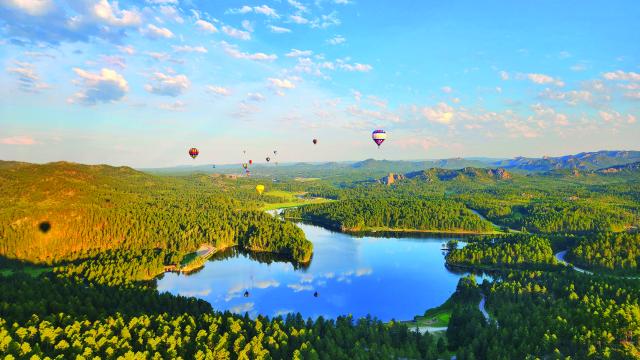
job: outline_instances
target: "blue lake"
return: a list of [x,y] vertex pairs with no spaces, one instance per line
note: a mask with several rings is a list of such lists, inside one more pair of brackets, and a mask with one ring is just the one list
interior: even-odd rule
[[[454,292],[459,278],[465,274],[451,272],[445,266],[444,255],[441,248],[450,238],[432,238],[358,237],[330,231],[321,227],[305,224],[297,224],[314,244],[314,254],[310,265],[304,269],[296,269],[291,263],[258,261],[231,249],[213,258],[198,272],[188,275],[168,273],[158,280],[158,290],[205,299],[217,310],[243,313],[247,312],[253,317],[259,314],[270,316],[283,315],[289,312],[300,312],[305,318],[321,316],[329,318],[350,314],[360,318],[369,314],[385,321],[393,319],[408,320],[430,308],[441,304]],[[249,291],[249,297],[244,296],[244,291]],[[317,290],[318,297],[313,296]]]

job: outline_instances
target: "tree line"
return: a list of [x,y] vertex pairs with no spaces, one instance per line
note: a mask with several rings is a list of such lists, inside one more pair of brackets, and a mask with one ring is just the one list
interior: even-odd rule
[[488,222],[482,219],[468,209],[461,203],[449,200],[403,199],[390,199],[378,198],[372,199],[358,198],[338,201],[329,203],[309,205],[285,211],[285,216],[293,218],[299,218],[323,224],[336,229],[347,231],[360,231],[372,229],[424,230],[435,231],[488,232],[493,231],[493,226]]

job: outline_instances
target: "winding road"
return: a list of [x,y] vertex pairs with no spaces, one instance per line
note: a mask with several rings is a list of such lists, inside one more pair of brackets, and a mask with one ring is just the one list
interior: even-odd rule
[[[415,330],[421,334],[428,332],[433,333],[431,332],[446,331],[448,327],[435,327],[423,326],[421,327],[416,327]],[[481,300],[478,305],[479,310],[483,315],[487,322],[490,323],[491,319],[490,315],[489,314],[486,310],[485,308],[486,298],[483,293]],[[497,326],[497,321],[496,324]]]
[[576,267],[572,264],[568,262],[564,259],[566,254],[569,250],[564,250],[555,254],[556,259],[562,264],[572,267],[575,270],[579,272],[591,275],[593,274],[593,272]]
[[[571,267],[575,270],[582,273],[590,275],[591,275],[595,274],[591,271],[579,268],[568,262],[564,259],[566,254],[569,250],[565,250],[559,252],[555,254],[556,259],[561,263],[567,266]],[[612,274],[601,274],[603,275],[626,279],[640,280],[640,276],[623,276]]]

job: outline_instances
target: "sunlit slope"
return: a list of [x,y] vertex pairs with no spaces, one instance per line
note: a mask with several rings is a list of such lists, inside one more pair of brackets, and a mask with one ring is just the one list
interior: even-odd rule
[[258,210],[256,206],[247,206],[224,195],[212,179],[205,176],[195,176],[182,178],[153,176],[139,172],[127,167],[91,166],[61,162],[42,165],[2,162],[0,166],[0,202],[4,204],[0,210],[0,254],[6,257],[46,263],[91,256],[103,250],[119,248],[132,249],[166,249],[179,253],[193,251],[205,242],[221,248],[237,244],[254,251],[276,252],[291,256],[294,260],[308,261],[313,246],[305,238],[303,232],[294,226],[276,219]]

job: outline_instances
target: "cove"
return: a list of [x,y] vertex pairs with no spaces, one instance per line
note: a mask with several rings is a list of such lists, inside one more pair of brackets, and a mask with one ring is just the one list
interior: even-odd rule
[[[446,269],[442,247],[450,239],[462,239],[456,236],[438,237],[433,236],[399,237],[383,235],[357,237],[353,235],[335,232],[311,224],[297,223],[314,245],[314,253],[311,263],[304,267],[297,267],[290,263],[264,254],[259,255],[247,254],[231,249],[213,256],[201,270],[188,275],[167,272],[157,280],[158,291],[200,298],[207,301],[218,311],[229,311],[242,314],[272,316],[300,312],[304,318],[323,316],[328,319],[350,314],[357,318],[370,315],[384,321],[395,320],[409,320],[428,309],[442,304],[455,290],[459,278],[467,273]],[[244,296],[245,291],[249,291],[249,297]],[[318,292],[318,297],[314,297],[314,292]]]

